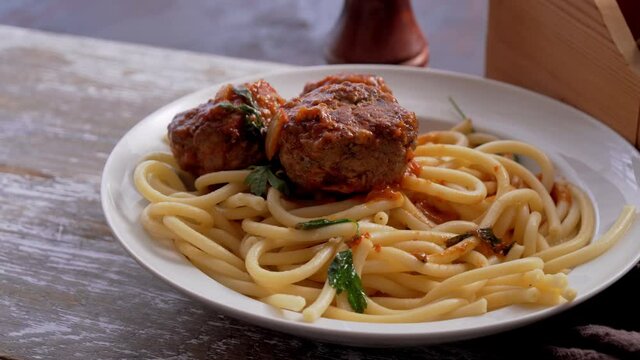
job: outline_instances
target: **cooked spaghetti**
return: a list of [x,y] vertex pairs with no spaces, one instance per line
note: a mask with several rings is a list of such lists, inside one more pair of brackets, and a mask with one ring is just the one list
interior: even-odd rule
[[[194,179],[180,169],[172,155],[165,153],[151,154],[135,168],[134,181],[139,193],[150,202],[141,215],[142,224],[151,237],[171,239],[177,249],[197,267],[218,282],[238,292],[277,307],[302,313],[307,322],[321,317],[362,322],[422,322],[477,315],[513,304],[557,305],[574,299],[576,292],[569,287],[566,272],[600,255],[618,241],[635,219],[634,206],[625,206],[615,224],[598,240],[594,242],[595,215],[592,203],[581,189],[563,180],[556,179],[552,163],[540,149],[522,142],[498,139],[491,135],[474,132],[469,119],[449,131],[434,131],[421,135],[408,171],[398,186],[335,202],[315,204],[286,197],[274,187],[269,188],[266,198],[250,193],[245,181],[251,170],[221,171],[206,174]],[[341,288],[331,274],[341,266],[351,266],[352,273]],[[523,157],[534,161],[541,172],[535,175],[516,160]]]

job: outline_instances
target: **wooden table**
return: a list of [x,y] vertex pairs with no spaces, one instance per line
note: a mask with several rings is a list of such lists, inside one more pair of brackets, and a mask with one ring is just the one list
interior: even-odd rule
[[185,297],[140,267],[111,235],[100,206],[99,186],[102,167],[112,147],[128,129],[150,112],[171,100],[197,89],[240,76],[285,68],[279,64],[251,61],[44,33],[0,25],[0,358],[15,359],[172,358],[280,358],[303,357],[334,359],[437,357],[470,359],[486,357],[509,358],[515,346],[531,355],[557,353],[573,346],[602,350],[598,342],[581,343],[582,328],[575,325],[597,323],[620,329],[639,330],[640,323],[634,300],[625,293],[638,283],[640,270],[636,269],[604,293],[562,315],[526,328],[487,338],[438,346],[391,349],[364,349],[320,343],[264,329],[226,317],[196,301]]

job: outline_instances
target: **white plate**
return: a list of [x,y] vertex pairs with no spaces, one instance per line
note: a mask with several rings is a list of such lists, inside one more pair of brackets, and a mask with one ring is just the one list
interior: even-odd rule
[[[153,240],[144,231],[137,220],[145,202],[133,187],[132,174],[135,166],[146,153],[167,148],[160,139],[166,132],[166,127],[176,113],[204,102],[217,91],[219,84],[186,96],[154,112],[130,130],[117,144],[105,165],[101,189],[103,209],[113,232],[132,256],[150,271],[176,288],[212,306],[218,311],[254,324],[304,337],[345,344],[375,346],[431,344],[487,335],[525,325],[563,311],[591,297],[606,288],[628,271],[640,259],[640,227],[637,221],[626,236],[604,255],[573,270],[569,275],[570,285],[578,291],[577,300],[563,306],[547,308],[508,307],[482,316],[428,323],[408,324],[371,324],[322,319],[314,323],[303,323],[295,313],[281,311],[228,289],[206,276],[169,246]],[[384,77],[403,106],[415,112],[421,119],[421,131],[453,124],[458,120],[447,100],[452,95],[474,121],[476,127],[503,137],[526,141],[543,149],[551,158],[561,174],[588,191],[595,203],[597,214],[597,234],[603,233],[613,222],[624,204],[630,203],[640,207],[640,156],[634,148],[610,129],[582,112],[551,99],[510,85],[470,76],[438,71],[386,66],[323,66],[263,75],[281,95],[288,98],[298,94],[306,82],[339,72],[358,72],[373,73]],[[238,83],[256,80],[259,76],[234,80]]]

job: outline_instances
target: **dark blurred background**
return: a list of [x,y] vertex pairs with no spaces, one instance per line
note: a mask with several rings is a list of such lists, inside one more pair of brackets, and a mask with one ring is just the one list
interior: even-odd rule
[[[267,0],[120,0],[98,1],[76,0],[0,0],[0,24],[10,25],[94,37],[238,57],[303,65],[324,64],[324,43],[342,8],[343,0]],[[430,67],[482,75],[484,71],[484,55],[487,15],[487,0],[414,0],[412,3],[416,17],[429,42],[431,56]]]

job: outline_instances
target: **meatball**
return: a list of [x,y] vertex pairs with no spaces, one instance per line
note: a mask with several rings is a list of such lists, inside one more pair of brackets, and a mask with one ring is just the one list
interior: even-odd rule
[[265,126],[269,123],[279,107],[285,102],[271,86],[264,79],[237,87],[230,85],[223,86],[211,100],[194,108],[176,115],[168,127],[168,135],[172,152],[181,168],[197,176],[214,171],[241,169],[266,161],[264,150],[264,138]]
[[304,94],[324,85],[331,84],[337,84],[346,82],[367,84],[378,88],[382,91],[392,94],[391,89],[387,85],[383,78],[378,76],[367,74],[338,74],[325,77],[325,78],[317,82],[310,82],[305,85],[302,94]]
[[418,126],[415,114],[401,107],[382,80],[375,85],[365,82],[333,81],[330,77],[316,84],[322,84],[314,88],[314,84],[306,87],[309,91],[285,104],[280,110],[286,117],[280,132],[279,143],[279,159],[289,178],[305,191],[319,190],[343,193],[364,192],[398,182],[402,177],[415,146]]

